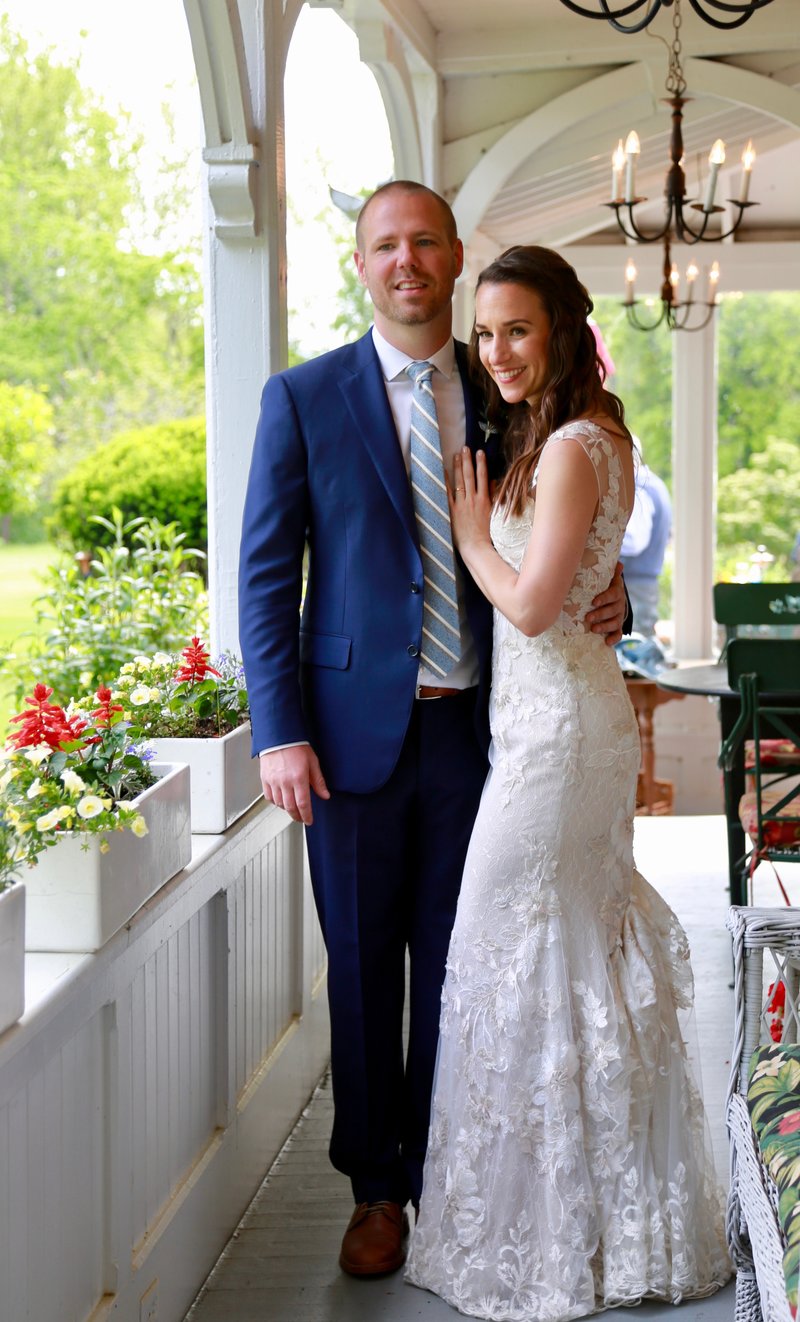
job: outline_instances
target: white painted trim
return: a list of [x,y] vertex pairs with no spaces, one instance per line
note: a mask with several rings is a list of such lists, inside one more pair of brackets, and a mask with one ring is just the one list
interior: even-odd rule
[[3,1280],[2,1317],[61,1322],[68,1317],[140,1322],[140,1299],[155,1287],[159,1322],[180,1322],[292,1127],[328,1060],[328,1017],[324,985],[324,953],[304,862],[302,831],[280,811],[261,803],[222,837],[195,838],[195,855],[188,869],[161,891],[94,956],[28,955],[28,1010],[20,1022],[0,1038],[0,1274]]

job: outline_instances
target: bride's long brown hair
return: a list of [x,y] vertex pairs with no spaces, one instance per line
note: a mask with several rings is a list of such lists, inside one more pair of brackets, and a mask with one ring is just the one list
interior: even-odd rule
[[556,428],[573,419],[597,413],[607,414],[619,427],[620,433],[630,440],[621,400],[604,386],[605,368],[598,356],[595,338],[587,319],[594,305],[572,266],[554,251],[540,246],[529,245],[510,248],[480,273],[477,288],[485,284],[514,284],[530,290],[538,296],[547,315],[550,327],[547,346],[547,379],[537,409],[524,402],[507,406],[498,388],[480,363],[478,336],[473,325],[469,348],[470,366],[486,397],[487,421],[502,434],[507,469],[496,498],[512,514],[521,514],[529,497],[533,475],[545,440]]

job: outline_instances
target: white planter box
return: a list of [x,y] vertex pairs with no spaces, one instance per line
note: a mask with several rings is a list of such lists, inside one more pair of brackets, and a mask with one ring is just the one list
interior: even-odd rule
[[18,883],[0,893],[0,1033],[18,1020],[24,1012],[25,886]]
[[104,945],[163,884],[191,860],[191,845],[188,767],[153,762],[152,769],[161,779],[134,801],[148,824],[148,834],[140,839],[129,830],[108,833],[108,852],[99,851],[100,836],[70,832],[40,855],[37,865],[25,870],[27,897],[26,949],[30,951],[94,952]]
[[250,752],[251,728],[249,721],[220,738],[155,738],[147,741],[160,761],[187,763],[191,770],[191,830],[199,834],[221,834],[255,802],[260,798],[262,793],[258,759],[253,759]]

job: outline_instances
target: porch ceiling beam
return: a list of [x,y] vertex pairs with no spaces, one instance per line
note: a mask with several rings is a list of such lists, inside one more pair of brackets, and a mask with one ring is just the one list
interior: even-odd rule
[[[606,25],[593,24],[587,20],[580,34],[563,20],[548,24],[532,23],[525,27],[509,31],[490,28],[441,32],[437,40],[438,71],[443,77],[542,69],[624,64],[653,58],[655,42],[643,35],[622,38]],[[721,57],[794,50],[798,42],[798,21],[791,5],[779,11],[768,9],[758,14],[753,22],[733,31],[721,32],[705,26],[684,39],[684,45],[693,57]]]
[[306,0],[312,8],[333,8],[356,34],[366,25],[377,23],[384,24],[403,40],[410,62],[429,71],[437,71],[437,34],[429,19],[417,0]]
[[389,22],[394,26],[417,57],[431,71],[437,71],[437,34],[429,19],[416,0],[381,0],[381,5]]
[[[702,252],[692,251],[700,263],[707,267],[716,258],[721,266],[720,292],[767,292],[777,290],[800,290],[800,242],[747,242],[730,244],[701,244]],[[581,279],[594,296],[606,295],[623,297],[625,260],[633,252],[637,268],[637,294],[643,297],[651,295],[656,296],[662,277],[663,252],[659,245],[628,247],[622,244],[587,244],[578,246],[558,245],[560,252],[577,270]]]

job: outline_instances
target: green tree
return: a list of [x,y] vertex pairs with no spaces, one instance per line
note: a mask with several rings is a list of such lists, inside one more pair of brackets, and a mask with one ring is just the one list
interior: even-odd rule
[[718,484],[718,558],[721,563],[748,559],[759,544],[764,544],[776,558],[774,569],[778,578],[789,578],[790,566],[788,557],[800,526],[800,454],[797,443],[769,436],[761,450],[752,453],[749,465],[722,477]]
[[52,451],[52,408],[43,393],[24,386],[12,386],[0,380],[0,517],[33,509],[38,488]]
[[641,440],[643,454],[649,466],[671,487],[672,403],[672,356],[671,333],[663,326],[650,333],[640,332],[629,324],[621,301],[602,296],[596,300],[594,315],[616,366],[616,375],[608,384],[624,403],[627,424]]
[[0,21],[0,253],[0,380],[46,388],[54,409],[57,438],[84,448],[134,418],[148,421],[180,408],[187,393],[195,412],[202,392],[202,331],[200,327],[200,281],[196,266],[186,253],[138,251],[130,226],[147,209],[138,184],[139,142],[124,119],[115,120],[81,84],[77,63],[58,63],[51,51],[34,55],[3,17]]
[[[359,280],[353,257],[355,246],[355,220],[337,209],[332,213],[331,230],[335,240],[340,281],[338,301],[339,309],[331,328],[344,334],[344,340],[348,342],[359,338],[366,333],[373,321],[372,302],[366,289]],[[357,196],[368,197],[370,190],[363,188]]]
[[[751,462],[754,456],[768,446],[770,437],[800,438],[800,387],[796,365],[800,348],[800,297],[797,293],[775,292],[768,294],[724,298],[719,313],[719,415],[718,420],[719,442],[718,467],[722,479]],[[800,452],[796,451],[795,464],[800,460]]]

